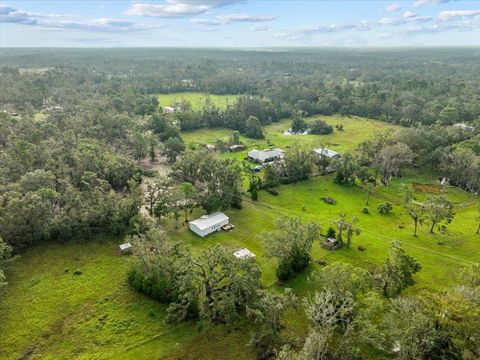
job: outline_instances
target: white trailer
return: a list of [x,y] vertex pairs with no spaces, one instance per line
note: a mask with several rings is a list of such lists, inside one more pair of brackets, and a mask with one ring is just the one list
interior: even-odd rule
[[190,230],[202,237],[204,237],[213,232],[221,231],[222,226],[229,224],[229,218],[224,214],[220,212],[216,212],[208,215],[205,215],[189,223]]

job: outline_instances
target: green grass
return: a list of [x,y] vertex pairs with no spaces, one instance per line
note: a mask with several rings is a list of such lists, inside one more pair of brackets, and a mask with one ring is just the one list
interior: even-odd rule
[[[343,124],[344,131],[335,131],[331,134],[327,135],[299,135],[287,136],[282,133],[291,126],[291,119],[285,119],[277,123],[273,123],[264,127],[265,139],[259,140],[247,138],[241,135],[241,142],[248,148],[244,151],[233,154],[225,154],[226,157],[234,157],[240,160],[244,158],[249,150],[254,148],[263,149],[270,147],[278,147],[286,150],[290,147],[297,145],[303,145],[311,148],[325,146],[333,150],[341,152],[352,151],[357,147],[359,143],[367,139],[375,132],[380,132],[390,129],[398,129],[398,126],[379,121],[355,117],[325,116],[315,116],[307,119],[307,123],[318,119],[324,119],[329,125]],[[227,141],[233,131],[228,129],[201,129],[199,130],[182,132],[182,136],[186,144],[192,146],[197,146],[201,144],[213,143],[218,140]]]
[[[124,281],[132,258],[119,255],[117,248],[121,238],[100,238],[87,242],[49,243],[34,247],[24,253],[8,274],[10,282],[5,298],[0,301],[0,358],[15,359],[24,354],[33,359],[206,359],[255,359],[247,345],[251,328],[241,324],[233,331],[226,332],[223,326],[200,330],[194,323],[175,327],[165,323],[165,307],[131,290]],[[285,284],[302,297],[313,290],[307,275],[320,268],[317,261],[324,258],[328,262],[345,261],[367,269],[375,269],[387,256],[390,241],[401,241],[406,251],[419,260],[423,268],[415,277],[417,283],[406,292],[413,293],[426,289],[440,290],[457,282],[460,268],[480,260],[480,235],[475,234],[477,224],[475,207],[479,198],[453,187],[445,188],[444,193],[455,205],[456,215],[445,234],[428,234],[428,226],[420,226],[418,239],[412,236],[413,223],[401,206],[401,183],[437,184],[436,176],[428,171],[407,171],[403,178],[395,179],[389,187],[378,187],[371,197],[368,214],[361,213],[367,196],[361,187],[348,187],[334,184],[331,176],[317,177],[304,182],[279,187],[279,196],[273,196],[263,191],[259,192],[259,202],[251,202],[246,196],[242,210],[226,211],[237,228],[229,233],[219,232],[202,239],[191,232],[180,221],[177,228],[171,219],[161,220],[171,238],[186,243],[195,254],[215,244],[221,244],[233,250],[245,246],[257,255],[256,259],[262,271],[262,280],[267,289],[278,290],[275,274],[276,260],[265,258],[261,232],[273,229],[276,219],[283,215],[299,215],[304,221],[313,220],[321,225],[324,232],[342,212],[359,219],[358,225],[362,230],[360,235],[354,237],[351,248],[329,251],[322,249],[319,241],[314,243],[312,252],[313,262],[309,270]],[[352,150],[373,132],[391,127],[383,123],[352,118],[321,117],[333,124],[342,121],[346,131],[327,136],[284,137],[280,132],[288,125],[288,121],[268,126],[265,133],[279,146],[284,147],[297,141],[313,147],[317,141],[330,142],[329,146],[342,151]],[[285,338],[297,341],[308,331],[308,324],[301,312],[289,312],[286,318],[288,325],[284,333]],[[201,130],[183,135],[187,143],[210,142],[219,137],[228,137],[230,130]],[[390,201],[394,207],[390,215],[382,215],[376,210],[379,202]],[[327,195],[336,199],[337,205],[327,205],[320,198]],[[264,144],[242,138],[250,147]],[[194,218],[201,215],[202,211],[198,209],[189,217]],[[77,268],[83,272],[79,277],[72,274]],[[363,252],[358,250],[359,244],[368,248]],[[426,194],[418,192],[417,196],[422,199]],[[228,154],[224,156],[245,156],[241,154]]]
[[201,92],[177,92],[179,93],[162,94],[158,95],[159,102],[162,107],[167,106],[175,106],[176,102],[179,102],[183,100],[188,100],[191,104],[193,110],[200,110],[204,107],[207,96],[213,103],[213,104],[221,109],[225,109],[229,105],[233,105],[238,95],[219,95],[209,94]]

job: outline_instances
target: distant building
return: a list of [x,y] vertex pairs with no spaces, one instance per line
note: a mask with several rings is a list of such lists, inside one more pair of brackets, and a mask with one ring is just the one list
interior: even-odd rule
[[290,128],[286,130],[285,130],[283,134],[287,136],[296,135],[308,135],[310,133],[310,129],[307,129],[303,131],[299,132],[293,132],[291,128]]
[[248,258],[254,258],[255,256],[255,254],[254,254],[246,248],[242,248],[234,252],[233,255],[237,258],[241,259]]
[[319,155],[328,157],[331,158],[338,157],[341,155],[337,152],[326,148],[318,148],[314,149],[314,152]]
[[277,159],[283,159],[284,157],[284,151],[280,149],[275,149],[257,150],[255,149],[249,152],[248,153],[248,158],[254,161],[262,164],[273,161]]
[[119,246],[120,250],[122,253],[126,253],[131,252],[132,248],[132,247],[131,243],[127,242],[128,243],[120,244]]
[[216,212],[208,215],[205,215],[193,221],[189,222],[189,226],[191,231],[202,237],[204,237],[211,233],[219,231],[223,228],[221,227],[229,223],[229,218],[224,214],[220,212]]
[[245,149],[245,146],[240,144],[234,144],[236,145],[231,145],[229,148],[231,152],[236,152],[241,151]]
[[174,107],[166,106],[167,107],[163,107],[163,113],[166,114],[174,113],[175,112],[175,108]]
[[457,123],[453,125],[453,128],[462,130],[467,131],[473,131],[475,128],[464,123]]

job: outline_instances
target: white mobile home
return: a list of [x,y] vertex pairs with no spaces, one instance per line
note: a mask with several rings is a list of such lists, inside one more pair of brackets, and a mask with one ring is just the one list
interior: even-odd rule
[[216,212],[208,215],[205,215],[189,223],[190,230],[202,237],[204,237],[213,232],[220,231],[225,224],[226,226],[229,222],[229,218],[224,214],[220,212]]

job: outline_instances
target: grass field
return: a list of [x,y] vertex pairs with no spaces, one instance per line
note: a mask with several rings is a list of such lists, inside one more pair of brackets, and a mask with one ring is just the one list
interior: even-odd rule
[[209,94],[201,92],[177,92],[179,93],[162,94],[158,95],[159,102],[162,107],[167,106],[175,106],[176,102],[179,102],[183,100],[188,100],[191,104],[193,110],[199,110],[203,109],[207,97],[218,107],[222,109],[226,108],[228,105],[232,105],[237,97],[237,95],[219,95]]
[[[398,126],[379,121],[355,117],[325,116],[315,116],[307,119],[307,123],[318,119],[323,119],[329,124],[333,126],[341,123],[344,127],[344,131],[335,131],[331,134],[327,135],[295,135],[289,136],[282,134],[286,129],[290,128],[291,123],[291,119],[285,119],[277,123],[273,123],[264,127],[265,139],[259,140],[247,138],[241,135],[241,142],[248,148],[244,151],[232,154],[226,154],[225,156],[240,159],[245,158],[248,151],[255,148],[259,149],[263,149],[271,147],[278,147],[285,150],[289,147],[297,145],[303,145],[310,148],[325,146],[329,148],[340,152],[351,151],[355,149],[359,143],[367,139],[375,132],[380,132],[390,129],[398,129]],[[218,140],[227,141],[233,130],[225,129],[201,129],[193,131],[183,132],[182,136],[186,144],[196,146],[201,144],[214,143]]]
[[[50,243],[32,248],[22,255],[9,274],[10,284],[5,297],[0,303],[0,358],[11,359],[94,359],[254,359],[253,355],[247,346],[251,329],[241,324],[235,330],[227,332],[222,326],[203,330],[192,324],[172,326],[164,322],[165,310],[163,306],[131,290],[124,281],[132,259],[118,254],[117,246],[123,239],[102,237],[88,242]],[[359,219],[358,225],[362,230],[360,235],[353,238],[351,248],[329,251],[322,249],[319,241],[315,242],[312,250],[313,264],[309,270],[285,284],[302,297],[313,289],[307,275],[320,268],[318,260],[349,262],[367,269],[373,269],[385,259],[392,239],[401,241],[406,251],[421,262],[422,270],[415,276],[417,283],[406,293],[429,289],[440,290],[455,283],[460,269],[480,260],[480,235],[475,234],[477,224],[475,207],[480,198],[453,187],[447,187],[442,191],[455,205],[456,216],[445,233],[428,234],[428,226],[420,226],[418,239],[413,237],[413,223],[401,206],[400,187],[402,183],[414,183],[420,198],[432,191],[438,192],[438,180],[430,172],[407,171],[403,178],[395,179],[389,187],[378,187],[370,198],[370,214],[362,213],[367,194],[360,186],[350,187],[334,184],[331,176],[317,177],[304,182],[279,187],[277,197],[261,191],[258,202],[252,202],[245,196],[243,209],[226,211],[236,229],[230,233],[220,232],[203,239],[190,232],[185,224],[180,224],[176,229],[172,220],[161,220],[172,239],[184,242],[196,253],[218,243],[233,249],[246,247],[256,254],[264,285],[273,290],[278,288],[275,275],[275,260],[264,258],[261,231],[273,229],[276,219],[283,215],[294,215],[318,222],[325,231],[342,212]],[[322,117],[332,124],[342,121],[345,127],[344,132],[326,136],[312,136],[286,137],[280,132],[288,125],[288,121],[268,126],[265,133],[281,148],[300,140],[309,146],[321,141],[340,151],[352,150],[373,132],[391,127],[383,123],[346,118]],[[300,312],[290,312],[286,318],[288,325],[283,335],[289,339],[298,341],[308,330],[308,325]],[[186,143],[212,142],[217,138],[229,137],[230,130],[201,130],[185,134]],[[390,215],[382,215],[376,210],[379,202],[391,201],[394,208]],[[336,199],[337,205],[327,205],[320,199],[327,195]],[[249,147],[267,144],[241,138]],[[190,217],[195,218],[203,213],[197,209]],[[357,249],[360,244],[368,249],[362,252]],[[73,275],[76,269],[83,271],[81,275]]]

